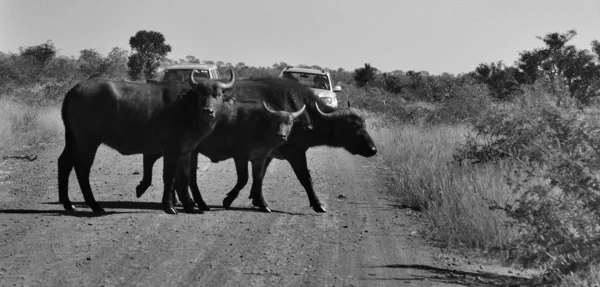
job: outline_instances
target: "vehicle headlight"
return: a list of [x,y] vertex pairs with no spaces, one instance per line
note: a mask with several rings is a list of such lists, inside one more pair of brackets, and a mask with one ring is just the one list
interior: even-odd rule
[[330,105],[332,102],[332,98],[328,97],[322,97],[324,98],[320,98],[328,105]]

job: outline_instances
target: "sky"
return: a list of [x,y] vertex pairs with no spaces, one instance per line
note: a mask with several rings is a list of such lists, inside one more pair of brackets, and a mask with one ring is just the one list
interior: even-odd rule
[[402,70],[426,71],[432,74],[450,73],[455,74],[472,71],[480,64],[501,61],[511,66],[518,57],[520,52],[544,46],[538,36],[575,29],[578,34],[571,43],[582,49],[590,49],[590,41],[600,38],[600,0],[411,0],[306,0],[294,1],[272,0],[230,0],[224,1],[178,0],[100,0],[0,0],[0,52],[18,52],[18,48],[41,44],[51,39],[62,55],[78,57],[82,49],[94,49],[106,56],[113,47],[129,48],[129,38],[142,29],[161,32],[173,49],[166,57],[177,60],[192,55],[199,59],[237,63],[242,62],[250,66],[269,66],[282,62],[292,65],[304,64],[352,71],[369,63],[383,72]]

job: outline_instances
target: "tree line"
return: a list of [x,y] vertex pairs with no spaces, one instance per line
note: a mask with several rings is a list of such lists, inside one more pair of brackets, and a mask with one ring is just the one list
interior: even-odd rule
[[[558,90],[563,89],[574,99],[583,104],[589,103],[599,96],[600,82],[600,42],[594,40],[591,44],[591,50],[579,49],[569,43],[577,34],[574,29],[564,33],[554,32],[539,38],[544,46],[520,52],[518,60],[512,65],[507,65],[501,61],[481,64],[468,73],[453,75],[445,73],[441,75],[430,75],[427,71],[399,70],[384,73],[367,63],[351,72],[343,69],[328,69],[336,85],[351,85],[361,88],[370,88],[401,96],[439,103],[452,96],[451,90],[467,82],[475,82],[485,85],[495,100],[508,100],[520,92],[523,86],[538,83],[550,84]],[[0,53],[0,88],[24,84],[44,77],[44,73],[56,74],[62,72],[62,79],[71,72],[72,78],[83,79],[93,77],[104,77],[123,80],[141,81],[160,78],[160,67],[166,67],[174,64],[195,63],[215,64],[223,75],[232,68],[239,78],[260,77],[277,77],[283,68],[290,66],[286,62],[275,63],[269,67],[248,66],[243,62],[233,63],[221,61],[201,60],[191,55],[176,60],[166,57],[172,49],[161,32],[141,30],[129,39],[130,51],[118,47],[114,48],[105,56],[93,49],[82,49],[78,58],[61,56],[57,56],[58,50],[50,40],[43,44],[20,48],[18,53]],[[297,67],[324,69],[317,65],[300,65]]]

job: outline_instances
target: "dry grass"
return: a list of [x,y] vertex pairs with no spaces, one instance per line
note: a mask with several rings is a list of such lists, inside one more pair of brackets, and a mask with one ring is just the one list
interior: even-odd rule
[[429,234],[435,239],[447,245],[472,247],[487,249],[504,245],[512,236],[512,230],[505,225],[506,218],[502,211],[489,210],[489,202],[493,201],[501,203],[513,201],[515,197],[505,182],[505,176],[512,168],[505,162],[474,165],[457,163],[453,161],[454,150],[465,142],[465,137],[469,130],[467,125],[448,125],[420,126],[408,124],[399,125],[381,120],[375,116],[370,122],[373,129],[372,135],[382,155],[395,174],[395,189],[408,207],[422,210],[429,224]]
[[45,143],[51,142],[63,133],[63,128],[62,121],[60,115],[60,108],[56,106],[40,107],[20,103],[4,98],[0,98],[0,154],[4,155]]
[[562,282],[560,286],[565,287],[581,287],[596,286],[600,286],[600,265],[594,265],[589,268],[589,270],[582,275],[574,275],[565,277]]

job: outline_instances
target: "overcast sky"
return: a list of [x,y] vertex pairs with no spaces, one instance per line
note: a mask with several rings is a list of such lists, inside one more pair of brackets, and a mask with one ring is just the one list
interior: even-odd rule
[[318,65],[332,69],[343,68],[351,71],[368,63],[385,72],[395,70],[424,70],[436,75],[445,72],[454,74],[471,71],[480,63],[502,60],[511,65],[521,51],[543,46],[536,36],[576,29],[579,35],[572,42],[580,48],[589,49],[591,40],[600,39],[600,0],[419,0],[409,1],[391,0],[347,1],[305,0],[296,1],[268,0],[261,1],[235,0],[206,1],[196,0],[162,0],[158,1],[106,0],[85,1],[81,0],[0,0],[0,52],[17,52],[19,47],[40,44],[51,39],[63,55],[79,57],[79,50],[92,48],[105,55],[114,47],[130,48],[128,41],[138,30],[151,30],[161,32],[172,47],[169,59],[179,59],[191,54],[199,59],[236,63],[241,62],[254,66],[270,66],[275,63]]

